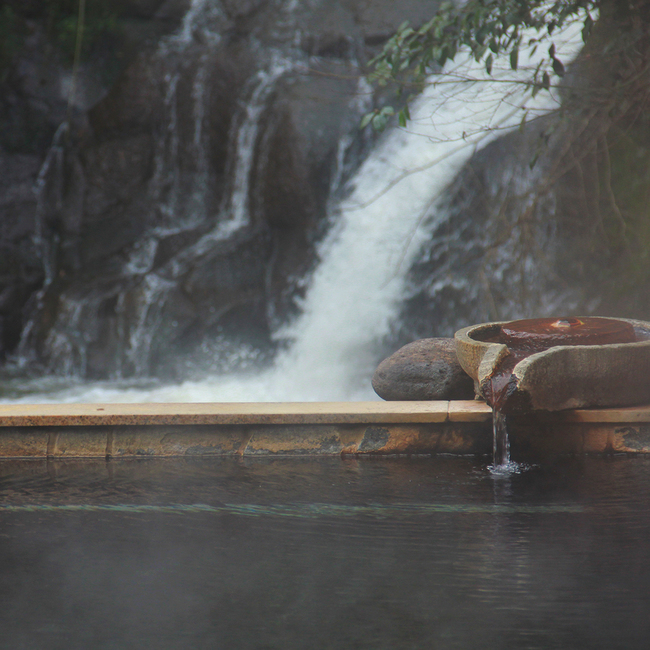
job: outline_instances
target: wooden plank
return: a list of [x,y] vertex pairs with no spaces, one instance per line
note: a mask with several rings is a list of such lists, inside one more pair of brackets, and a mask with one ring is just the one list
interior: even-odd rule
[[[33,426],[176,425],[357,424],[393,424],[457,422],[485,422],[491,419],[491,408],[482,401],[370,401],[366,402],[278,402],[256,403],[157,403],[109,404],[0,404],[0,427]],[[650,405],[633,407],[601,409],[586,409],[558,412],[536,412],[530,415],[538,420],[560,423],[639,423],[650,422]]]
[[263,424],[424,423],[443,422],[447,420],[449,405],[448,401],[379,402],[280,402],[258,403],[170,403],[106,404],[0,404],[0,426],[48,426],[155,425],[231,424],[238,425]]
[[621,423],[650,422],[650,405],[642,406],[600,409],[580,409],[562,412],[557,414],[558,420],[569,422],[602,423]]
[[466,401],[457,400],[449,402],[449,420],[453,422],[482,422],[491,420],[492,416],[492,408],[484,402],[476,400]]

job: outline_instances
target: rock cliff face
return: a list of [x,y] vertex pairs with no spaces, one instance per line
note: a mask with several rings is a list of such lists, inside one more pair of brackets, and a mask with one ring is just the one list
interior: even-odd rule
[[644,107],[650,98],[650,77],[647,64],[650,57],[650,8],[625,9],[625,3],[602,2],[600,19],[586,46],[563,78],[562,110],[495,141],[472,158],[446,192],[443,202],[436,206],[436,227],[409,275],[409,288],[400,320],[395,323],[394,341],[399,342],[432,335],[448,336],[467,323],[556,315],[595,315],[647,319],[650,314],[650,232],[648,183],[650,172],[650,120]]
[[[206,341],[246,340],[258,351],[270,349],[269,331],[291,313],[314,261],[314,245],[327,227],[327,207],[370,143],[358,130],[359,117],[373,101],[359,74],[359,67],[404,18],[419,23],[431,10],[431,2],[415,0],[399,4],[362,0],[315,1],[307,3],[213,0],[122,0],[118,3],[101,3],[85,24],[89,51],[72,80],[72,44],[67,41],[77,3],[30,3],[8,3],[2,20],[20,36],[3,60],[0,112],[1,224],[0,300],[1,352],[58,373],[74,373],[92,377],[118,377],[181,372],[184,356],[194,364],[205,354]],[[211,363],[219,363],[218,353],[210,349]],[[181,366],[169,367],[173,355]]]
[[[363,83],[358,71],[402,21],[423,22],[436,6],[431,0],[160,0],[97,1],[87,19],[85,49],[73,76],[75,2],[10,0],[0,14],[0,358],[50,372],[100,378],[185,375],[186,368],[210,370],[233,363],[233,348],[245,342],[249,353],[238,359],[263,361],[273,350],[272,331],[295,312],[317,259],[315,246],[329,228],[328,211],[373,143],[371,134],[358,131],[359,117],[382,98]],[[595,31],[593,50],[582,57],[569,87],[609,83],[605,101],[574,104],[568,90],[565,115],[551,116],[493,142],[471,159],[435,207],[436,226],[409,274],[402,317],[377,358],[413,339],[449,335],[467,323],[573,312],[650,319],[650,222],[647,218],[650,130],[644,111],[650,81],[643,66],[608,58],[611,70],[594,67],[598,50],[614,36]],[[531,152],[540,150],[539,162],[531,168]]]

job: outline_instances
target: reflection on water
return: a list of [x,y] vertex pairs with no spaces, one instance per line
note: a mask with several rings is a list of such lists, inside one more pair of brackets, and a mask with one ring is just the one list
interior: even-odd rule
[[480,462],[465,458],[376,459],[303,459],[253,460],[213,459],[136,459],[116,461],[0,461],[0,647],[5,648],[459,648],[645,648],[650,630],[650,552],[650,462],[641,458],[572,459],[495,480]]

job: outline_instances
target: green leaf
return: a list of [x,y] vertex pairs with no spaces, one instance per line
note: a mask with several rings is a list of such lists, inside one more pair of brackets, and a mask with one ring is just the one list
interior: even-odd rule
[[590,15],[587,13],[582,31],[582,38],[585,43],[590,35],[594,22]]
[[362,129],[366,128],[371,121],[372,121],[376,114],[372,112],[367,114],[362,118],[360,125],[361,130]]
[[435,15],[431,20],[423,25],[419,28],[418,33],[420,35],[424,35],[428,32],[429,32],[436,22],[437,17]]
[[407,123],[407,119],[405,113],[404,115],[404,110],[400,110],[398,114],[399,122],[399,126],[402,127],[406,127]]
[[453,40],[452,43],[448,46],[447,51],[447,56],[452,62],[456,55],[458,50],[457,45]]
[[565,73],[565,69],[564,66],[560,60],[554,57],[552,65],[554,71],[559,77],[563,77]]
[[373,116],[372,123],[373,128],[377,131],[383,131],[388,123],[389,119],[389,115],[380,113]]
[[510,56],[510,63],[511,69],[515,70],[516,71],[518,67],[518,48],[516,48],[511,51]]
[[488,75],[491,75],[493,62],[493,55],[489,54],[485,62],[486,72],[487,70]]

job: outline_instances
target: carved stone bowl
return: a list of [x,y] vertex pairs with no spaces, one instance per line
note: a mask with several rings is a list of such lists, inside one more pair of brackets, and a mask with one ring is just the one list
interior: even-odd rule
[[[631,324],[634,329],[636,340],[632,342],[597,345],[555,345],[544,350],[532,353],[518,361],[516,357],[510,358],[511,378],[503,411],[540,410],[554,411],[579,408],[618,407],[650,404],[650,322],[626,319],[613,319]],[[490,395],[491,380],[500,367],[507,366],[511,351],[506,344],[482,339],[495,338],[507,321],[469,326],[456,332],[457,354],[461,366],[474,379],[476,391],[484,398]]]

